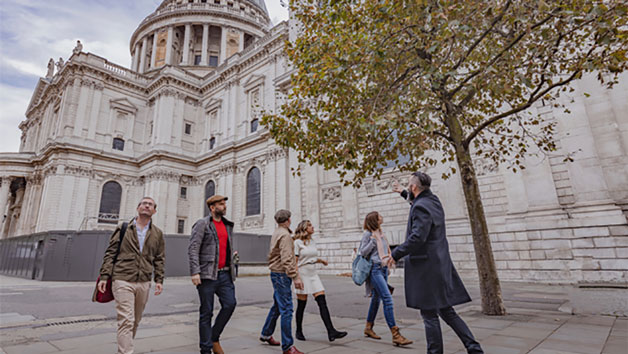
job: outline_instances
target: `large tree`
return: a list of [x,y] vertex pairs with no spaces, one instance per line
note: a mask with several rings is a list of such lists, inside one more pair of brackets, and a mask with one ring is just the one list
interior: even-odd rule
[[297,23],[297,38],[286,45],[293,71],[291,89],[279,111],[263,119],[277,143],[297,151],[300,161],[319,164],[325,168],[338,170],[343,181],[359,186],[367,175],[378,178],[391,162],[410,157],[399,169],[406,171],[442,164],[447,164],[447,175],[459,171],[469,217],[479,275],[483,312],[494,316],[505,312],[472,156],[503,164],[514,171],[523,168],[524,157],[532,147],[545,153],[556,150],[552,135],[555,124],[544,120],[528,109],[540,99],[561,109],[560,93],[571,89],[570,84],[590,72],[596,74],[600,82],[612,87],[619,73],[626,69],[626,51],[628,47],[628,6],[625,0],[590,1],[568,0],[509,1],[505,0],[300,0],[291,2],[290,9]]

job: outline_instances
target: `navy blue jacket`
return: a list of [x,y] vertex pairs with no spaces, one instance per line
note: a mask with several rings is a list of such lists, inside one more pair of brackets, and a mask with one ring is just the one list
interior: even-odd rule
[[394,249],[391,255],[395,261],[404,257],[405,291],[407,307],[428,310],[440,309],[468,302],[471,300],[451,260],[446,235],[444,210],[439,199],[429,189],[420,193],[412,203],[408,220],[405,242]]

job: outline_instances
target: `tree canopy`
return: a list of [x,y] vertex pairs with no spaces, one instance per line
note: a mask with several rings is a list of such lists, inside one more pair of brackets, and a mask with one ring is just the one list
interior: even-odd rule
[[294,70],[291,89],[279,111],[265,116],[263,121],[279,144],[297,150],[300,160],[338,170],[341,176],[358,185],[365,176],[379,176],[387,166],[384,162],[410,156],[400,170],[412,170],[441,163],[449,163],[450,172],[455,172],[456,144],[478,156],[500,163],[508,161],[508,166],[516,171],[533,145],[546,152],[556,149],[553,140],[554,123],[544,121],[528,109],[538,100],[558,106],[560,93],[570,89],[570,83],[587,73],[595,73],[599,80],[610,87],[616,82],[617,74],[625,70],[628,44],[628,6],[625,1],[545,0],[534,1],[478,0],[461,1],[409,0],[302,0],[291,2],[291,12],[299,24],[297,39],[287,44],[287,54]]

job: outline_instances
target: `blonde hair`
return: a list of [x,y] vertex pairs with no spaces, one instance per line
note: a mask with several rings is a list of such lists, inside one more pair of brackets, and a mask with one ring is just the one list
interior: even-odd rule
[[302,240],[305,244],[308,244],[311,239],[311,233],[310,235],[307,231],[308,227],[312,225],[310,221],[308,220],[302,220],[298,225],[294,233],[293,239],[296,240],[298,239]]

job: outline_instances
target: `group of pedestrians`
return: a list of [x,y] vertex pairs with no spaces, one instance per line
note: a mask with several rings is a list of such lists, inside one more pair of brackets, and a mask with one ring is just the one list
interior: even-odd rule
[[[382,230],[383,218],[376,210],[367,214],[364,221],[364,232],[358,252],[372,263],[369,276],[366,282],[366,295],[371,297],[364,334],[367,338],[382,339],[373,329],[379,306],[383,303],[384,317],[391,332],[393,345],[404,346],[414,343],[402,335],[395,321],[392,293],[395,289],[388,284],[389,271],[399,260],[404,259],[406,305],[411,308],[419,309],[424,322],[428,354],[443,353],[443,343],[439,320],[439,316],[450,326],[462,341],[468,353],[484,353],[463,320],[458,316],[452,307],[471,300],[451,261],[445,231],[444,212],[440,201],[430,190],[431,179],[426,173],[416,172],[411,175],[406,191],[396,184],[393,190],[400,193],[411,205],[405,242],[391,250],[390,243]],[[280,346],[284,354],[302,354],[295,346],[292,331],[293,299],[292,285],[294,285],[297,301],[295,338],[302,341],[307,340],[303,331],[303,317],[309,294],[316,302],[330,342],[347,336],[347,332],[337,330],[333,325],[327,304],[324,287],[317,272],[317,264],[327,265],[327,261],[318,257],[317,245],[313,237],[314,227],[309,220],[301,221],[293,234],[291,228],[291,211],[281,209],[273,216],[278,227],[272,234],[268,259],[273,293],[273,304],[269,311],[260,334],[260,341],[272,346]],[[133,353],[133,341],[149,295],[152,274],[155,285],[155,296],[163,291],[165,247],[162,231],[150,222],[158,207],[152,198],[144,197],[137,206],[138,216],[127,225],[117,228],[111,238],[103,260],[98,290],[104,292],[108,281],[112,280],[118,323],[117,341],[119,354]],[[225,218],[228,197],[216,195],[206,200],[210,214],[193,224],[188,253],[191,281],[197,290],[200,302],[199,317],[199,344],[201,353],[225,353],[220,343],[220,336],[236,308],[235,286],[238,256],[233,247],[233,223]],[[212,325],[214,296],[218,297],[221,307]],[[280,318],[281,342],[276,341],[272,335]]]

